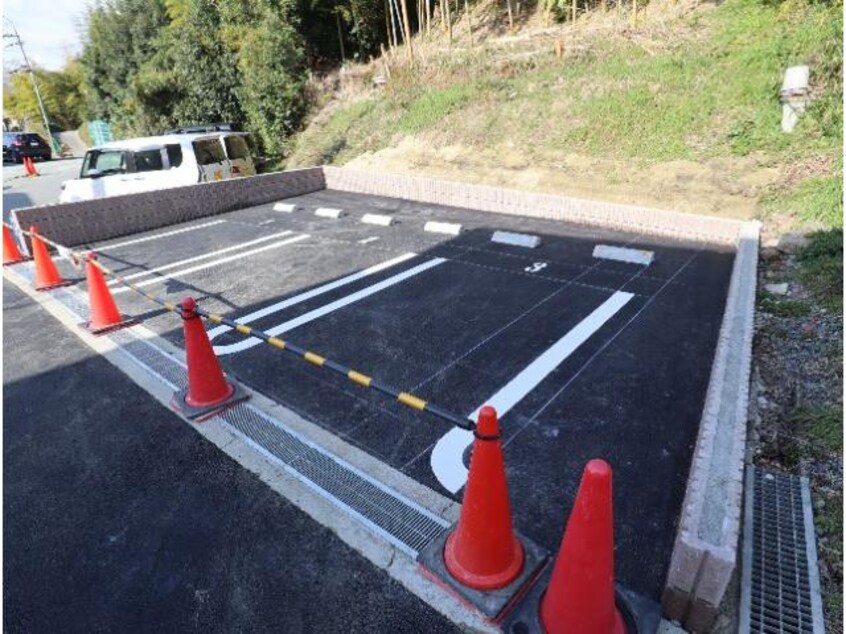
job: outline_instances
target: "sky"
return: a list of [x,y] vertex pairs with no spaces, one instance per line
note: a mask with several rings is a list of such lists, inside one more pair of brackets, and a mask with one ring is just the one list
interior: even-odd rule
[[[3,0],[3,33],[10,32],[9,19],[17,29],[31,64],[51,70],[58,70],[63,66],[69,55],[78,54],[81,50],[81,23],[87,8],[95,0]],[[23,64],[23,60],[17,47],[3,48],[3,65],[6,70],[15,68]],[[8,44],[10,40],[5,38],[4,43]]]

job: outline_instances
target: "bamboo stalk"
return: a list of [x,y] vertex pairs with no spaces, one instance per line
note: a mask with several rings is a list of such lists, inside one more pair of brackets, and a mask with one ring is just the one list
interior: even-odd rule
[[340,49],[342,59],[342,63],[345,62],[345,52],[343,40],[343,34],[341,24],[340,14],[337,10],[335,13],[339,39]]
[[409,57],[411,64],[414,64],[414,57],[413,46],[411,40],[410,24],[408,14],[407,0],[400,0],[400,2],[404,27],[404,37]]

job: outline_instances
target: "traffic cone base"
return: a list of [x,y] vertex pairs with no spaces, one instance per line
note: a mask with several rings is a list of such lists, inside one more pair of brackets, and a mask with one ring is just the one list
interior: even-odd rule
[[512,538],[513,555],[510,562],[506,567],[494,574],[480,575],[473,571],[466,569],[456,555],[456,533],[452,532],[448,537],[444,550],[444,558],[447,570],[455,577],[460,580],[466,585],[477,590],[492,590],[506,586],[517,578],[522,570],[525,558],[523,548],[515,534]]
[[49,291],[58,288],[71,285],[75,282],[72,280],[63,280],[60,282],[36,286],[35,289],[37,291]]
[[92,334],[97,335],[107,334],[107,333],[137,324],[139,320],[120,314],[121,320],[116,323],[97,327],[93,325],[91,321],[79,323],[81,324],[79,325]]
[[3,265],[10,265],[29,260],[30,258],[22,253],[19,248],[17,243],[8,226],[4,224],[3,227]]
[[503,587],[493,590],[477,590],[458,581],[446,566],[446,556],[447,543],[458,525],[454,525],[426,546],[418,555],[417,562],[422,573],[468,607],[479,612],[484,619],[492,623],[500,623],[530,589],[533,583],[541,573],[549,557],[548,551],[519,532],[515,530],[515,538],[520,545],[522,552],[521,568],[517,577]]
[[224,379],[231,390],[224,400],[203,405],[191,404],[188,397],[189,387],[183,388],[174,394],[171,404],[173,409],[187,418],[199,422],[207,419],[239,403],[248,400],[250,395],[241,385],[228,379]]
[[[615,614],[614,629],[608,634],[656,634],[661,622],[661,607],[656,603],[619,585],[615,585]],[[502,620],[502,628],[504,632],[520,632],[524,634],[549,634],[550,630],[541,623],[540,607],[549,584],[552,572],[552,565],[548,565],[533,585]],[[571,628],[572,634],[579,634],[577,629]]]
[[235,383],[226,378],[216,357],[201,318],[196,311],[196,302],[192,297],[184,298],[180,305],[183,322],[186,355],[188,386],[174,394],[171,406],[189,419],[203,420],[222,410],[248,398],[248,393]]

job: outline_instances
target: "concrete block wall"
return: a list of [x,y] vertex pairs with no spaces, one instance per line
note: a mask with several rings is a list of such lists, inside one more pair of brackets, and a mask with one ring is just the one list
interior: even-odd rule
[[38,226],[41,234],[69,248],[171,225],[320,190],[326,188],[322,168],[304,169],[113,197],[94,200],[25,208],[12,211],[12,222],[17,228],[27,229],[33,224]]
[[612,203],[478,185],[393,174],[376,173],[326,166],[324,170],[327,188],[376,195],[401,198],[422,202],[492,212],[563,221],[574,224],[591,225],[648,235],[665,236],[670,235],[678,239],[735,245],[742,221],[668,211],[645,207]]

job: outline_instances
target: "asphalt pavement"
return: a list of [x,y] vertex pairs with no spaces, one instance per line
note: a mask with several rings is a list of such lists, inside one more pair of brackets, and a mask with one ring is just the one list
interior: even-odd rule
[[41,161],[34,163],[40,176],[27,178],[22,165],[3,163],[3,220],[8,222],[10,210],[25,207],[57,203],[61,192],[61,186],[64,181],[77,177],[83,160],[75,157],[70,159],[57,159],[49,161]]
[[455,627],[350,548],[201,437],[17,289],[4,280],[4,418],[4,558],[4,632],[50,632],[453,632]]

